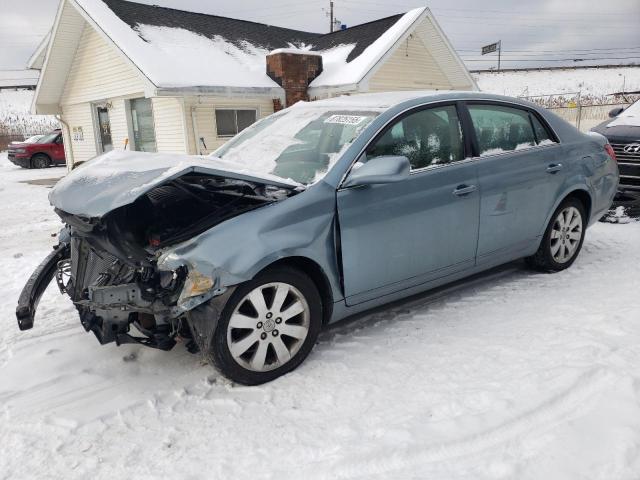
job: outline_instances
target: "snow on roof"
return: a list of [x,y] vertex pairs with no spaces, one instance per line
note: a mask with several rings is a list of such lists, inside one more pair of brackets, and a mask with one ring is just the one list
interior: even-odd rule
[[572,96],[579,92],[583,96],[601,97],[615,92],[640,90],[640,67],[598,68],[592,68],[514,71],[496,72],[478,72],[472,73],[481,91],[516,97],[558,94]]
[[281,88],[266,73],[266,55],[274,51],[322,53],[324,72],[312,82],[313,87],[353,84],[359,82],[381,57],[417,19],[426,9],[421,8],[342,31],[324,35],[280,28],[252,22],[134,3],[122,0],[74,0],[155,86],[163,88],[207,87]]
[[34,87],[37,83],[39,76],[39,72],[36,70],[0,70],[0,88],[17,87]]
[[359,82],[374,66],[380,59],[416,21],[425,11],[425,7],[411,10],[401,17],[374,42],[370,45],[359,55],[351,61],[347,61],[350,54],[356,46],[352,44],[342,45],[323,51],[323,73],[311,83],[310,87],[347,85]]

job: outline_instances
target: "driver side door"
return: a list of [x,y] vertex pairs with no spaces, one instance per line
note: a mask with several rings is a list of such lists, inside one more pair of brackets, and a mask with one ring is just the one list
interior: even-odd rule
[[372,141],[360,159],[362,163],[375,157],[395,155],[407,156],[411,165],[411,173],[405,180],[395,183],[340,188],[337,193],[337,202],[346,305],[354,305],[438,279],[475,266],[479,216],[479,202],[478,181],[475,162],[470,159],[470,143],[463,134],[462,124],[455,102],[410,111],[393,121]]

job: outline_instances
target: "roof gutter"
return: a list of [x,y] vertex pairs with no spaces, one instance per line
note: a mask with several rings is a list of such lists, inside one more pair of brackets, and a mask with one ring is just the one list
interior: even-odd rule
[[260,96],[284,98],[284,90],[280,87],[242,87],[220,86],[188,86],[184,87],[161,87],[154,90],[154,96],[163,97],[197,96],[208,95],[236,98],[240,96],[253,97]]

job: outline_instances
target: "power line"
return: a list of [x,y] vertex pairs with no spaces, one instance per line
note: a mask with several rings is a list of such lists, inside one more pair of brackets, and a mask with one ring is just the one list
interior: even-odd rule
[[[503,50],[503,52],[520,52],[524,53],[528,52],[549,53],[559,53],[580,52],[603,51],[631,50],[640,49],[640,45],[635,47],[619,47],[603,48],[581,49],[550,50],[534,50],[530,49],[524,50],[519,50],[515,49],[509,50]],[[477,52],[479,49],[458,49],[457,52]]]
[[[610,60],[617,60],[636,59],[640,59],[640,56],[630,56],[626,57],[608,57],[592,58],[594,57],[586,58],[575,58],[553,59],[515,59],[511,58],[504,61],[515,62],[535,62],[542,63],[546,62],[579,61],[587,61]],[[490,61],[495,62],[495,59],[464,59],[464,62],[485,62]]]

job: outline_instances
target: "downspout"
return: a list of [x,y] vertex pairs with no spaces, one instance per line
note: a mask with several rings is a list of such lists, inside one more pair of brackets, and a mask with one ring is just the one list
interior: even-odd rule
[[[64,142],[66,163],[68,172],[72,170],[74,165],[74,161],[72,141],[71,130],[70,132],[69,126],[65,120],[63,120],[62,116],[58,114],[59,115],[55,115],[56,119],[61,123],[66,133],[66,136],[69,140],[67,149],[67,141]],[[65,134],[62,138],[64,139]]]
[[192,105],[191,110],[191,117],[195,143],[195,149],[196,155],[202,155],[200,148],[199,132],[198,132],[196,116],[196,107]]

